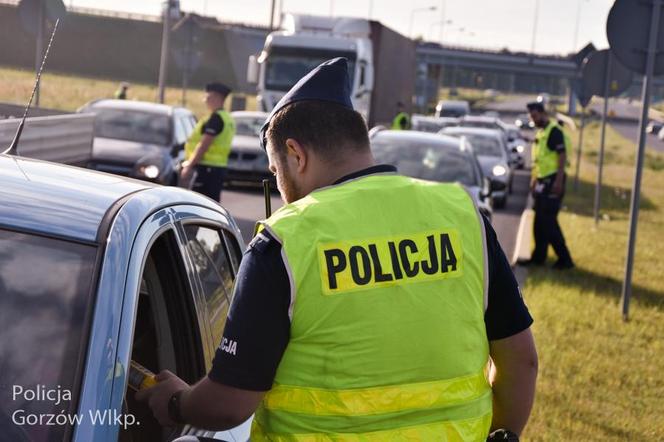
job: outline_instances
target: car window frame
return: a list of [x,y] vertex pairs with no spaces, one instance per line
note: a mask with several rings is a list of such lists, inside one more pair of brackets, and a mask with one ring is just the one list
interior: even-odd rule
[[[216,229],[226,230],[235,237],[241,254],[244,243],[239,229],[228,213],[223,214],[206,208],[195,206],[183,206],[178,207],[174,214],[174,217],[183,250],[186,255],[186,265],[189,267],[187,271],[191,274],[197,288],[199,298],[203,304],[201,310],[205,309],[203,317],[208,318],[207,306],[205,302],[205,295],[202,283],[196,274],[194,261],[186,247],[187,241],[187,236],[184,228],[186,225],[193,224]],[[219,343],[214,341],[212,331],[207,321],[205,321],[208,339],[206,361],[210,370],[213,358]],[[230,251],[224,235],[222,233],[223,244],[228,254]],[[232,267],[234,277],[237,277],[237,271]],[[232,292],[228,301],[232,303]],[[233,266],[231,258],[231,266]]]

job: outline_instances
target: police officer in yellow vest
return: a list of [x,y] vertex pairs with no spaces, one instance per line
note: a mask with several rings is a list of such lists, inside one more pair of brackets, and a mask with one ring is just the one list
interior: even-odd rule
[[285,206],[263,222],[245,254],[239,270],[224,334],[208,376],[191,387],[166,370],[158,375],[158,385],[137,394],[137,399],[148,402],[157,418],[165,425],[180,422],[210,429],[226,429],[242,423],[253,414],[251,441],[413,440],[432,441],[485,441],[491,429],[504,428],[518,434],[525,427],[533,400],[538,361],[530,329],[531,319],[491,225],[480,215],[467,191],[459,185],[426,182],[399,175],[392,165],[374,165],[365,121],[352,107],[346,58],[326,61],[300,80],[279,102],[263,127],[262,139]]
[[127,98],[127,92],[129,88],[129,83],[125,82],[121,82],[118,89],[115,91],[114,96],[115,99],[119,99],[126,100]]
[[530,259],[520,262],[518,264],[539,266],[545,263],[550,243],[559,259],[553,265],[554,269],[563,270],[573,268],[574,265],[557,218],[564,196],[566,177],[565,170],[571,147],[571,141],[563,129],[554,118],[549,118],[542,102],[534,102],[527,105],[530,116],[535,125],[539,128],[533,145],[532,154],[533,167],[531,181],[531,190],[534,200],[535,217],[534,222],[534,231],[535,247]]
[[398,102],[397,105],[398,114],[394,119],[392,125],[392,130],[408,130],[411,128],[410,117],[404,110],[404,106],[402,102]]
[[223,108],[224,102],[230,91],[228,87],[220,83],[211,83],[206,85],[205,103],[211,114],[199,120],[185,146],[185,161],[182,168],[180,178],[184,183],[191,179],[194,171],[196,171],[196,177],[192,189],[213,199],[219,201],[232,141],[235,134],[235,123],[231,115]]

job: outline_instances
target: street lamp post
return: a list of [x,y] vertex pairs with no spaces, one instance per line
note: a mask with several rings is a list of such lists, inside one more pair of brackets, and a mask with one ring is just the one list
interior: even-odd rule
[[533,23],[533,28],[531,44],[531,54],[535,53],[536,38],[537,32],[538,19],[539,11],[539,0],[535,0],[534,18]]
[[410,22],[408,35],[412,38],[412,30],[413,26],[414,16],[416,12],[433,11],[434,11],[438,10],[436,6],[431,6],[427,7],[417,8],[411,10]]

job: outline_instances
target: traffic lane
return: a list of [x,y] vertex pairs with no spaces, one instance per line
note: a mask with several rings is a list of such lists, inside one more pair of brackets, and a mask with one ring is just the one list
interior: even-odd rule
[[509,195],[507,203],[505,207],[501,209],[495,209],[493,213],[492,224],[497,235],[500,244],[507,257],[508,261],[511,260],[514,253],[517,233],[522,213],[526,207],[529,191],[530,171],[526,170],[517,170],[513,179],[513,193]]
[[[633,142],[636,147],[638,141],[639,123],[621,122],[611,122],[610,125],[619,133],[624,137]],[[659,152],[664,152],[664,142],[660,141],[655,134],[646,134],[646,146]]]
[[[224,188],[221,195],[221,205],[228,210],[237,223],[246,245],[252,240],[256,221],[266,219],[265,208],[265,198],[261,187],[252,187],[234,188],[231,190]],[[271,208],[273,212],[282,206],[283,202],[278,193],[274,192],[271,195]]]

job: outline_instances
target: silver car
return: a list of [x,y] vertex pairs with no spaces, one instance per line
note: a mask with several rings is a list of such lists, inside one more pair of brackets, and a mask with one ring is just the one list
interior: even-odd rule
[[484,174],[496,183],[493,187],[492,194],[495,206],[500,209],[506,205],[508,197],[512,190],[513,174],[513,170],[511,165],[505,138],[503,132],[499,130],[468,127],[450,127],[442,130],[439,134],[467,138],[471,145]]
[[130,361],[137,362],[153,372],[168,368],[190,383],[206,375],[221,337],[244,244],[238,227],[226,210],[206,197],[179,188],[167,187],[93,171],[0,154],[0,320],[2,327],[0,334],[0,439],[8,441],[167,441],[178,435],[195,433],[230,441],[248,440],[249,422],[229,432],[216,434],[185,427],[161,428],[146,405],[135,401],[127,386]]
[[263,179],[269,179],[274,182],[274,175],[270,172],[268,158],[266,153],[260,146],[259,132],[269,114],[264,112],[236,111],[231,114],[236,124],[236,134],[233,140],[226,173],[226,182],[253,182],[258,183]]

